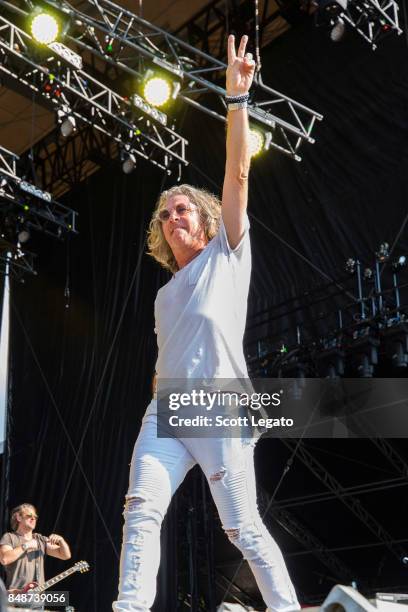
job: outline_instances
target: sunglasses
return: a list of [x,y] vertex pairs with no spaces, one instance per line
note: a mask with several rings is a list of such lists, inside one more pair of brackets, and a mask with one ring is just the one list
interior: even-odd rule
[[[176,212],[178,216],[184,216],[193,211],[194,209],[182,204],[177,204],[174,209]],[[164,222],[168,221],[171,215],[170,211],[167,209],[163,209],[157,214],[157,219],[158,217],[159,221]]]
[[27,514],[23,516],[23,518],[30,519],[38,520],[38,516],[34,514]]

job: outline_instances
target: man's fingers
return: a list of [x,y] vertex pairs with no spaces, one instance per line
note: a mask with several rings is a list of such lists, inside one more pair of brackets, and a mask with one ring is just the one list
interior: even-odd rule
[[248,38],[245,34],[241,39],[238,51],[238,57],[243,58],[245,55],[245,51],[248,39]]
[[234,35],[229,35],[228,40],[228,64],[232,64],[234,62],[236,58],[235,43],[235,39]]

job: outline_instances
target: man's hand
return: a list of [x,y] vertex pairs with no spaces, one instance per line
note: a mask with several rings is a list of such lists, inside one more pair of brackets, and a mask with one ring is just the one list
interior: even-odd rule
[[25,545],[26,551],[38,550],[38,543],[37,539],[33,538],[32,539],[24,543]]
[[71,557],[71,553],[69,547],[67,543],[62,536],[56,534],[52,534],[47,538],[47,543],[46,552],[50,555],[63,560],[67,560]]
[[255,69],[255,63],[250,53],[245,53],[248,37],[243,35],[239,45],[238,52],[236,52],[235,45],[235,38],[233,34],[228,37],[228,65],[226,73],[226,91],[228,96],[236,96],[248,93],[253,81]]
[[51,534],[48,538],[48,543],[52,545],[56,545],[59,546],[63,541],[63,540],[62,536],[55,534]]

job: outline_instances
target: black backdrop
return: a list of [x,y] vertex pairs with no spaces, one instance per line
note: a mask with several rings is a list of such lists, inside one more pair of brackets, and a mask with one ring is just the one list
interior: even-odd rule
[[[142,161],[133,176],[122,175],[119,162],[107,160],[105,167],[64,200],[80,213],[79,235],[63,245],[37,235],[33,245],[38,252],[38,276],[12,286],[12,331],[10,440],[11,444],[9,507],[26,499],[39,506],[39,531],[62,533],[72,545],[74,560],[86,558],[93,568],[89,575],[72,577],[69,587],[73,603],[80,611],[108,611],[116,590],[123,503],[131,451],[148,398],[155,353],[152,312],[155,293],[168,277],[145,254],[145,230],[159,190],[173,181]],[[263,80],[324,114],[324,122],[315,126],[316,144],[304,146],[301,165],[273,151],[252,163],[250,203],[254,265],[250,299],[250,314],[324,282],[321,272],[332,277],[338,275],[347,257],[357,254],[367,258],[384,239],[391,244],[403,228],[395,253],[408,250],[404,220],[407,214],[408,126],[408,47],[405,37],[389,36],[374,53],[365,42],[352,33],[340,44],[332,45],[322,32],[306,22],[277,40],[263,55]],[[190,110],[183,118],[183,133],[190,139],[189,158],[192,163],[183,173],[182,181],[214,189],[221,185],[224,159],[224,127],[205,115]],[[258,445],[257,467],[264,483],[279,476],[279,463],[272,469],[267,460],[276,449],[267,442]],[[295,579],[305,594],[331,586],[330,581],[317,587],[303,560],[289,563]],[[342,517],[335,508],[330,516],[316,517],[316,532],[324,527],[326,537]],[[163,577],[163,593],[156,610],[173,610]],[[293,494],[304,475],[293,469],[290,484]],[[47,576],[61,570],[63,564],[49,560]],[[364,572],[365,558],[358,558],[354,573]],[[169,551],[169,571],[174,560]],[[312,262],[305,261],[293,249]]]

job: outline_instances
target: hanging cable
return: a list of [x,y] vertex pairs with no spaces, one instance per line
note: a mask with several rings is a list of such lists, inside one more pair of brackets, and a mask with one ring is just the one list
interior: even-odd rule
[[67,310],[70,306],[70,247],[70,236],[68,235],[66,243],[66,279],[64,291],[65,303],[65,307]]
[[260,46],[260,39],[259,16],[259,0],[254,0],[255,16],[255,62],[256,60],[255,68],[255,72],[258,76],[260,83],[261,81],[261,69],[262,63],[261,65]]
[[226,34],[229,35],[230,33],[229,14],[229,0],[225,0],[225,16]]

